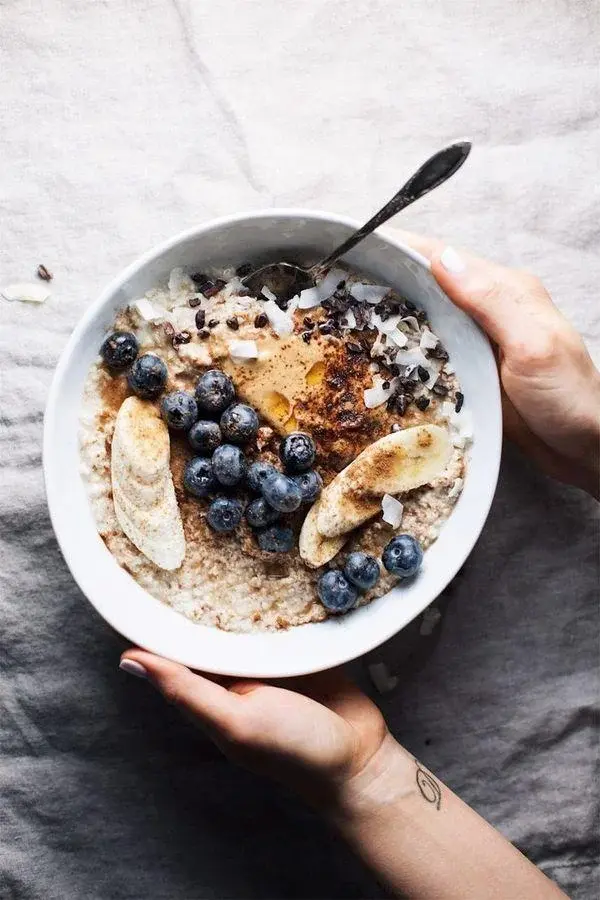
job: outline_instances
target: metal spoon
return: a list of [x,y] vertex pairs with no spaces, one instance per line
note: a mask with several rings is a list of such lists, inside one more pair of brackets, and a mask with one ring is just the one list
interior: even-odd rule
[[366,237],[400,211],[446,181],[462,166],[470,152],[472,145],[468,140],[450,145],[432,156],[422,165],[386,205],[323,260],[307,268],[288,262],[282,262],[265,265],[244,278],[243,283],[252,293],[259,294],[264,286],[270,289],[280,301],[289,299],[299,291],[314,285],[317,277]]

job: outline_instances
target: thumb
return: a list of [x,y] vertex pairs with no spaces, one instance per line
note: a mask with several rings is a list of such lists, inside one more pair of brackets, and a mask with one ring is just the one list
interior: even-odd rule
[[540,281],[528,273],[503,267],[447,246],[443,251],[432,254],[431,262],[432,273],[442,288],[454,303],[475,319],[493,340],[503,349],[522,343],[525,334],[535,332],[536,325],[542,325],[550,304],[549,296]]

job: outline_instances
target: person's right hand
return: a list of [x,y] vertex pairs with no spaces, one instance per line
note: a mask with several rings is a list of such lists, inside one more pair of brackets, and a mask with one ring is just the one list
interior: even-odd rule
[[452,301],[475,319],[487,333],[497,347],[503,399],[505,433],[548,474],[564,482],[575,485],[598,497],[600,490],[600,376],[580,336],[555,306],[540,280],[527,272],[503,267],[462,251],[458,252],[438,241],[397,231],[396,235],[431,261],[433,275]]

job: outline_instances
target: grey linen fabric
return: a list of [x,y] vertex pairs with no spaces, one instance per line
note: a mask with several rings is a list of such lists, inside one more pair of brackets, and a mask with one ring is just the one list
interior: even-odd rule
[[[431,0],[426,4],[393,4],[380,0],[302,0],[294,5],[265,0],[91,2],[0,2],[1,283],[31,280],[40,261],[55,272],[51,298],[43,308],[0,302],[1,427],[0,577],[0,897],[15,900],[380,897],[384,892],[341,843],[292,797],[231,765],[144,684],[130,679],[115,668],[124,643],[101,621],[75,587],[58,550],[47,515],[40,465],[42,414],[53,367],[76,320],[109,277],[158,240],[215,215],[272,205],[300,205],[365,216],[396,189],[403,177],[443,142],[468,134],[476,144],[472,159],[457,179],[405,215],[399,224],[538,272],[599,359],[600,209],[595,195],[599,142],[598,5],[592,0],[489,0]],[[386,661],[401,678],[397,690],[379,698],[393,732],[443,779],[519,846],[574,898],[598,896],[598,683],[597,518],[595,505],[579,492],[550,483],[508,448],[490,521],[464,570],[437,606],[445,615],[429,636],[418,621],[371,657]],[[364,661],[352,668],[367,682]]]

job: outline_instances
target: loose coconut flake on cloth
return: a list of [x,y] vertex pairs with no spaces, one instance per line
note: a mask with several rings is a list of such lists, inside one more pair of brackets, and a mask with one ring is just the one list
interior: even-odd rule
[[380,694],[388,693],[392,691],[398,686],[399,680],[397,676],[392,674],[386,664],[382,662],[376,662],[368,665],[368,672],[372,682],[375,687]]
[[17,301],[38,304],[42,304],[50,297],[51,293],[47,286],[33,283],[17,283],[8,286],[2,289],[1,293],[4,298],[9,301]]

